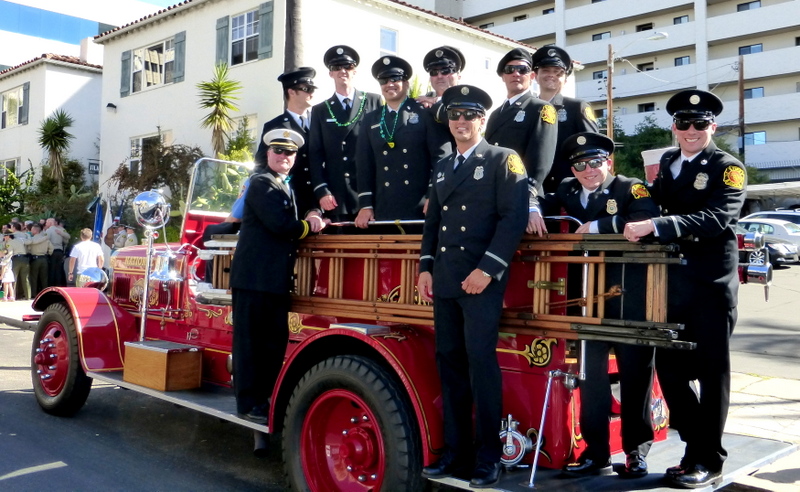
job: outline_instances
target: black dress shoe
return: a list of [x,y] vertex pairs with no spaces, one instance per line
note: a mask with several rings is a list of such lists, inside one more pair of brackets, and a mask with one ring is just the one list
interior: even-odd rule
[[581,456],[577,461],[566,465],[562,469],[562,476],[572,477],[576,477],[602,474],[609,471],[611,468],[611,462],[610,458],[603,460],[595,460]]
[[440,460],[427,467],[424,467],[421,474],[425,478],[442,478],[451,476],[455,474],[459,471],[463,470],[463,464],[451,453],[445,453]]
[[722,477],[721,471],[714,472],[699,464],[697,464],[687,469],[682,473],[668,478],[669,484],[675,487],[692,489],[705,487]]
[[248,420],[254,423],[265,425],[268,423],[268,418],[269,406],[255,406],[248,412],[240,414],[241,418]]
[[694,463],[688,458],[684,456],[681,460],[680,464],[667,468],[665,472],[665,478],[669,479],[684,473],[689,469],[694,467]]
[[647,464],[643,456],[637,453],[631,453],[626,456],[626,460],[624,468],[619,471],[619,476],[625,478],[640,478],[646,476],[648,472]]
[[470,487],[475,488],[488,488],[498,483],[501,471],[501,465],[498,461],[497,463],[478,463],[476,468],[470,481]]

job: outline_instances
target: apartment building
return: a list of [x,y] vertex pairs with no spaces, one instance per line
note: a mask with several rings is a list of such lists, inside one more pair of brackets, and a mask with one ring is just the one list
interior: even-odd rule
[[[585,68],[575,73],[576,95],[591,102],[599,117],[605,115],[610,45],[613,56],[613,100],[615,125],[630,134],[644,117],[651,114],[661,126],[668,127],[671,121],[664,109],[667,99],[677,91],[695,87],[714,92],[725,102],[725,109],[717,121],[721,127],[718,131],[735,148],[739,148],[739,70],[743,70],[745,130],[744,140],[746,164],[765,170],[774,181],[800,179],[800,6],[800,0],[642,0],[635,2],[624,0],[546,0],[536,1],[500,0],[485,2],[480,0],[446,1],[418,2],[436,8],[440,13],[460,18],[471,24],[534,46],[554,43],[565,48]],[[743,65],[739,66],[739,55],[743,55]]]

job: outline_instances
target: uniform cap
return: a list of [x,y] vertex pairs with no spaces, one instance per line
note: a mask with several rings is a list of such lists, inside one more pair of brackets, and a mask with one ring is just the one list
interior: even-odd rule
[[613,140],[603,134],[591,132],[583,132],[572,135],[566,139],[562,145],[561,149],[564,154],[568,155],[570,161],[575,161],[598,157],[607,158],[614,150],[614,144]]
[[477,87],[469,85],[458,85],[449,88],[442,94],[442,103],[445,109],[459,108],[468,109],[475,109],[485,113],[492,105],[492,100],[488,93]]
[[501,59],[498,64],[497,69],[497,74],[502,76],[504,67],[511,61],[516,60],[521,60],[527,63],[529,67],[532,67],[532,57],[531,53],[527,50],[520,48],[514,48],[505,55]]
[[456,48],[449,46],[441,46],[430,51],[426,54],[423,60],[423,64],[426,71],[437,69],[451,68],[460,73],[464,68],[465,64],[465,59],[463,53]]
[[385,56],[380,58],[373,64],[371,69],[373,77],[377,79],[396,76],[402,77],[404,81],[407,80],[412,76],[413,71],[411,65],[403,59],[395,56]]
[[292,150],[296,150],[304,145],[305,141],[303,137],[297,132],[289,129],[281,128],[277,128],[266,133],[263,138],[263,142],[270,147],[283,147]]
[[355,49],[345,45],[336,45],[327,50],[324,55],[324,63],[326,67],[330,67],[334,65],[340,65],[353,64],[357,66],[361,60]]
[[315,69],[310,67],[301,67],[293,71],[286,72],[278,76],[277,80],[281,82],[284,89],[292,88],[301,84],[304,84],[311,87],[316,88],[313,82],[313,78],[315,77],[316,73]]
[[563,49],[554,45],[548,45],[536,50],[532,56],[532,66],[534,70],[543,67],[552,66],[561,68],[569,74],[572,72],[572,61],[568,53]]
[[705,118],[712,119],[723,111],[723,103],[717,96],[710,92],[699,90],[684,90],[672,96],[668,101],[666,105],[666,109],[669,114],[678,117],[686,117]]

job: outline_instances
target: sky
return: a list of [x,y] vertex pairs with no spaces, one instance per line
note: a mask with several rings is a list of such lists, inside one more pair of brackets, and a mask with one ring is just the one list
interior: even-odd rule
[[179,3],[184,0],[138,0],[144,3],[147,3],[155,5],[162,7],[169,7],[175,5]]

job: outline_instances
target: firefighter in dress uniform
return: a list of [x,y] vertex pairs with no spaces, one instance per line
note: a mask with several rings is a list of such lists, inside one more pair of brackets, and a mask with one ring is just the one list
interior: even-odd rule
[[452,151],[450,140],[435,130],[436,124],[427,110],[414,100],[408,97],[409,81],[413,71],[409,63],[399,57],[385,56],[377,60],[372,67],[372,75],[379,81],[386,104],[365,116],[362,131],[359,137],[356,152],[359,210],[355,226],[366,229],[371,220],[423,219],[433,164]]
[[562,48],[552,45],[539,48],[532,56],[533,69],[540,90],[539,98],[552,104],[556,110],[558,125],[558,135],[555,155],[551,169],[543,184],[544,192],[549,193],[555,192],[564,178],[572,177],[570,160],[562,144],[572,135],[583,132],[598,132],[598,125],[592,108],[586,101],[564,96],[561,92],[573,70],[572,60],[567,52]]
[[358,209],[356,174],[356,143],[361,129],[363,116],[381,106],[381,95],[357,90],[353,84],[360,58],[356,50],[344,45],[337,45],[328,49],[324,55],[324,62],[335,85],[335,92],[330,98],[316,105],[312,109],[309,149],[313,191],[320,206],[333,221],[353,221]]
[[438,124],[436,128],[446,139],[454,143],[450,130],[445,110],[441,101],[442,96],[445,90],[459,84],[461,79],[461,73],[465,66],[465,59],[463,54],[459,49],[449,46],[441,46],[428,52],[423,59],[423,65],[430,78],[430,85],[433,90],[424,96],[420,96],[415,99],[429,110],[434,119]]
[[289,335],[288,320],[293,273],[298,241],[310,233],[319,231],[327,225],[318,212],[310,212],[303,221],[299,219],[290,184],[286,181],[298,150],[304,143],[303,137],[291,129],[274,129],[263,137],[268,143],[265,172],[253,175],[244,200],[243,214],[238,243],[231,267],[230,284],[232,289],[234,390],[238,412],[244,419],[266,425],[269,413],[269,399],[283,363]]
[[[662,217],[626,224],[625,236],[633,242],[654,234],[660,242],[677,242],[686,264],[668,266],[668,322],[685,324],[680,338],[696,343],[696,350],[656,349],[656,368],[663,393],[670,411],[670,425],[676,429],[687,446],[679,464],[666,470],[665,477],[674,487],[699,489],[719,480],[727,452],[721,443],[729,406],[730,386],[730,364],[729,341],[737,319],[738,286],[738,245],[735,229],[746,195],[746,172],[742,163],[715,146],[711,137],[716,129],[715,117],[721,113],[724,104],[714,94],[700,90],[686,90],[673,95],[666,104],[667,112],[673,116],[672,130],[680,149],[667,151],[660,160],[659,174],[650,188],[651,196],[661,207]],[[699,381],[699,393],[694,389],[693,380]]]
[[[433,303],[437,365],[442,385],[443,416],[446,450],[438,461],[423,469],[423,477],[434,478],[465,474],[471,478],[471,487],[489,488],[499,480],[502,445],[498,437],[502,415],[502,377],[496,353],[499,323],[510,262],[527,224],[529,195],[525,168],[520,158],[513,150],[491,145],[481,137],[486,111],[491,105],[490,96],[480,89],[466,84],[449,88],[443,96],[451,131],[457,143],[457,151],[436,163],[422,242],[418,290],[422,299]],[[475,441],[473,441],[473,404],[475,409]]]
[[[580,425],[586,448],[578,459],[562,468],[565,476],[582,476],[603,473],[611,468],[610,451],[609,418],[612,400],[608,369],[609,352],[613,349],[619,369],[622,407],[622,445],[626,455],[625,466],[620,469],[620,475],[629,478],[645,476],[648,472],[645,459],[654,439],[651,415],[651,396],[654,368],[654,348],[598,341],[588,341],[583,356],[586,366],[586,379],[580,382],[581,396]],[[590,131],[569,136],[560,150],[568,159],[574,177],[564,179],[555,193],[548,193],[540,201],[543,215],[560,215],[562,210],[584,223],[574,232],[579,233],[621,234],[626,222],[657,217],[660,211],[639,179],[610,174],[610,156],[614,150],[614,142],[604,135]],[[613,318],[620,318],[624,311],[625,319],[645,321],[646,265],[610,265],[607,269],[607,285],[620,285],[623,291],[621,296],[606,300],[606,312]]]

